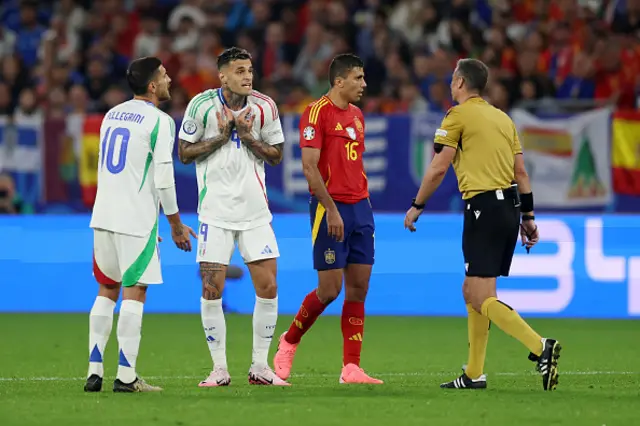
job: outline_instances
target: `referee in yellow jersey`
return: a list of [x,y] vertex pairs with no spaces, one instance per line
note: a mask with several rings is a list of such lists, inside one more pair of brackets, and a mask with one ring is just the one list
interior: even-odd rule
[[464,205],[464,221],[462,243],[466,274],[462,290],[468,313],[469,358],[462,375],[451,382],[443,383],[441,388],[468,389],[481,389],[487,386],[486,377],[483,373],[490,322],[494,323],[505,332],[517,339],[530,350],[529,359],[537,364],[536,368],[542,376],[544,390],[554,390],[558,382],[557,363],[561,348],[556,340],[541,337],[507,304],[497,299],[496,280],[497,276],[508,276],[519,232],[527,251],[538,242],[539,236],[535,222],[533,196],[528,176],[524,166],[523,153],[514,123],[506,114],[485,101],[481,96],[488,79],[488,67],[476,59],[464,59],[459,61],[452,77],[451,90],[453,100],[458,104],[448,111],[435,135],[434,144],[435,155],[423,178],[420,188],[405,218],[405,228],[415,232],[415,224],[427,201],[441,183],[450,163],[453,163]]

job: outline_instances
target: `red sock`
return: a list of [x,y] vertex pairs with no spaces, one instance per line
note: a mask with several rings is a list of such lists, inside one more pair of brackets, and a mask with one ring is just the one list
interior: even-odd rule
[[341,324],[343,339],[343,364],[346,365],[352,363],[358,366],[360,365],[360,358],[364,333],[364,323],[365,315],[364,302],[345,301],[343,306]]
[[295,344],[299,343],[302,337],[311,327],[324,310],[326,306],[319,300],[315,289],[306,296],[296,316],[285,336],[285,339],[288,343]]

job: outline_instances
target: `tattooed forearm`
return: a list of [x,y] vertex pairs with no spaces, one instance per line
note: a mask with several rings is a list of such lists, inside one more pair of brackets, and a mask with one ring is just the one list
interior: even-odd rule
[[189,164],[196,160],[202,156],[210,155],[211,154],[220,148],[229,141],[229,135],[223,134],[214,138],[204,139],[195,143],[190,143],[181,139],[179,142],[179,147],[178,152],[180,160],[184,164]]
[[224,264],[203,262],[200,265],[200,272],[203,286],[202,287],[203,291],[202,296],[204,300],[216,300],[221,298],[224,285],[224,281],[226,272],[226,268]]
[[282,161],[283,155],[282,148],[283,150],[283,144],[271,145],[251,137],[241,140],[247,147],[251,151],[259,158],[263,160],[272,166],[278,165]]

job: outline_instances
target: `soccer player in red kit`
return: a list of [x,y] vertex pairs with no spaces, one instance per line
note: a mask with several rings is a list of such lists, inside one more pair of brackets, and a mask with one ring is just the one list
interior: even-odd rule
[[275,373],[285,381],[289,376],[296,350],[302,337],[324,310],[341,292],[344,277],[346,292],[341,321],[344,346],[340,383],[383,384],[381,380],[370,377],[360,367],[360,355],[364,336],[365,302],[374,259],[374,221],[362,156],[364,152],[364,118],[360,109],[351,103],[360,101],[366,86],[362,60],[353,54],[343,54],[335,57],[330,65],[329,76],[331,88],[327,94],[306,108],[299,124],[303,169],[311,194],[310,209],[314,266],[318,273],[318,287],[308,294],[288,331],[281,336],[274,362]]

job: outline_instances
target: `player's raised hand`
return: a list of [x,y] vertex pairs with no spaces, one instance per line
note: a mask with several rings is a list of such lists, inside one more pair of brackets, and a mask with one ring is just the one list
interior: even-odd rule
[[172,238],[177,247],[182,250],[187,252],[191,251],[191,242],[189,237],[190,235],[197,239],[197,234],[193,230],[193,229],[186,225],[181,224],[176,226],[172,226],[171,232],[172,234]]
[[254,122],[255,118],[255,114],[253,114],[251,108],[247,108],[237,119],[235,124],[238,132],[238,136],[242,142],[243,141],[250,137]]
[[234,118],[232,113],[230,109],[223,105],[223,109],[222,113],[219,111],[216,112],[216,116],[218,121],[218,128],[221,135],[226,135],[226,139],[228,139],[234,126]]
[[342,242],[344,239],[344,224],[340,214],[337,208],[335,211],[331,210],[328,210],[326,216],[328,235],[335,238],[337,242]]

